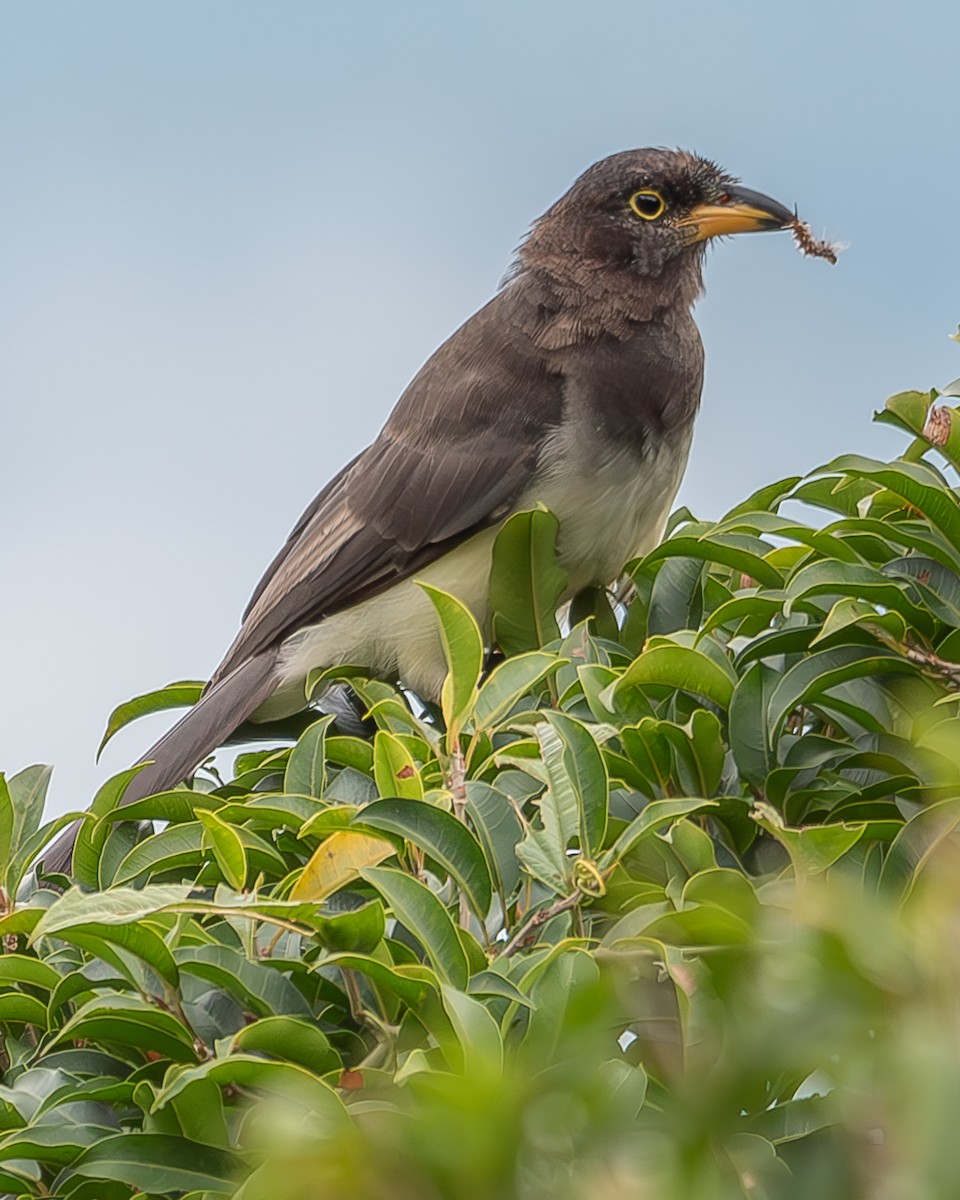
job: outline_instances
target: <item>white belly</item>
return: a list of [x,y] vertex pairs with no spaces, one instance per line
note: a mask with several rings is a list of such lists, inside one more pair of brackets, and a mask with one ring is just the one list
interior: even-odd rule
[[570,576],[570,595],[589,585],[612,583],[627,561],[650,550],[660,541],[683,474],[690,443],[689,436],[681,444],[644,457],[641,462],[632,451],[622,450],[602,461],[592,453],[589,442],[580,451],[569,453],[531,496],[550,508],[560,520],[558,555]]
[[[397,676],[417,693],[432,699],[439,696],[446,669],[435,609],[415,580],[407,579],[384,592],[289,637],[282,647],[283,684],[256,716],[264,721],[299,710],[304,704],[303,683],[308,673],[315,668],[349,663],[369,666],[374,675]],[[493,543],[498,529],[492,528],[477,535],[419,572],[416,578],[456,595],[471,611],[486,632],[489,626],[488,585]]]
[[[593,438],[569,430],[547,449],[538,484],[526,493],[516,508],[523,509],[542,503],[556,514],[560,522],[558,555],[570,578],[567,599],[587,585],[612,583],[627,560],[651,549],[660,539],[685,467],[690,440],[688,432],[672,445],[640,459],[631,451],[599,452]],[[283,645],[281,663],[284,682],[257,714],[258,719],[273,719],[304,707],[303,682],[312,669],[349,663],[365,665],[376,675],[397,676],[421,696],[438,697],[446,670],[434,607],[412,578],[376,596],[291,636]],[[478,534],[420,572],[417,578],[452,593],[470,608],[484,632],[489,635],[488,578],[496,527]]]

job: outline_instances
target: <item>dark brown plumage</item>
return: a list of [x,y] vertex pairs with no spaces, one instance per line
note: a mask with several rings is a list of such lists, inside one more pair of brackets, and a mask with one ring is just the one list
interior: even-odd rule
[[[656,544],[683,472],[701,389],[703,352],[691,309],[702,289],[701,270],[706,239],[717,234],[787,226],[794,215],[772,199],[745,191],[715,165],[688,153],[657,149],[624,152],[593,165],[534,225],[502,290],[435,352],[405,391],[377,439],[324,488],[300,519],[255,591],[238,634],[199,703],[144,758],[153,761],[129,786],[127,801],[177,784],[249,717],[269,719],[304,707],[303,682],[310,667],[354,661],[434,695],[443,677],[443,658],[432,609],[412,579],[424,577],[460,596],[482,624],[487,623],[486,583],[493,532],[509,512],[541,502],[561,519],[558,552],[571,577],[571,589],[609,582],[627,558]],[[64,866],[73,843],[64,838],[47,858],[48,870]]]

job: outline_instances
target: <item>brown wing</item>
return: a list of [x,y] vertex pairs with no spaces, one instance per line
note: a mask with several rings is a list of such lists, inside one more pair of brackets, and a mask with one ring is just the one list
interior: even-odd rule
[[238,636],[213,679],[218,680],[244,660],[279,641],[297,629],[369,597],[416,572],[464,538],[501,518],[522,494],[533,475],[543,442],[560,422],[563,380],[549,370],[543,356],[520,326],[512,287],[481,309],[431,357],[407,389],[377,440],[334,478],[307,509],[255,591]]

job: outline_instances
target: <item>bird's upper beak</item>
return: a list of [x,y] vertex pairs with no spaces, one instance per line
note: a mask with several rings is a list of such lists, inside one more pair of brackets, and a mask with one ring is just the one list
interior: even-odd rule
[[778,202],[761,193],[737,186],[729,188],[723,196],[712,202],[698,205],[676,225],[684,230],[691,242],[701,241],[717,236],[745,232],[784,229],[795,220],[795,214]]

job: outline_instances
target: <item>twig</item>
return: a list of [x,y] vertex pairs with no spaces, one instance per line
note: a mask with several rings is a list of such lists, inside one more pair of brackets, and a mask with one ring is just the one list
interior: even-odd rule
[[881,642],[929,674],[935,675],[953,689],[960,689],[960,664],[944,659],[933,652],[900,640],[881,627],[868,622],[863,626],[874,634]]
[[584,896],[580,891],[576,891],[546,908],[540,909],[533,913],[506,945],[499,954],[504,957],[511,957],[519,950],[530,944],[531,935],[540,927],[556,915],[574,908]]
[[365,1007],[363,1003],[355,973],[351,968],[341,967],[341,974],[347,995],[351,1014],[356,1022],[362,1025],[366,1024],[365,1015]]
[[[461,823],[466,824],[467,795],[465,758],[458,738],[451,752],[448,784],[453,800],[454,815]],[[466,926],[470,918],[469,906],[462,889],[457,888],[458,896],[459,917],[461,926]]]
[[945,680],[954,688],[960,688],[960,664],[948,661],[931,652],[918,647],[903,645],[898,648],[902,654],[910,661]]
[[449,786],[452,795],[455,815],[461,822],[465,821],[467,802],[466,777],[466,770],[465,761],[462,749],[458,744],[453,749],[450,759]]

